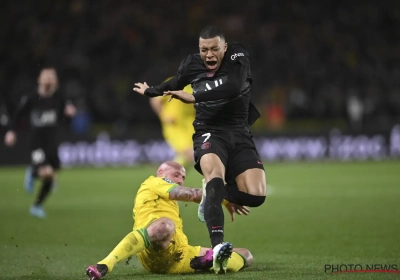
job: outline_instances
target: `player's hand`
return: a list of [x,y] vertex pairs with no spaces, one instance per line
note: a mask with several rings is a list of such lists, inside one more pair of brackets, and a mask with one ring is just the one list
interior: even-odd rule
[[225,205],[225,206],[228,211],[230,214],[231,218],[231,222],[235,221],[234,220],[234,215],[235,213],[239,215],[247,215],[250,213],[250,209],[248,207],[239,205],[229,202]]
[[133,91],[137,92],[142,95],[144,95],[145,90],[150,87],[148,85],[145,81],[144,83],[135,83],[135,88],[134,86]]
[[67,104],[64,109],[64,114],[68,117],[72,117],[76,114],[76,110],[77,111],[75,106],[71,104]]
[[16,135],[14,131],[8,131],[5,135],[5,136],[4,140],[6,145],[9,146],[13,146],[15,144],[16,140]]
[[165,91],[163,94],[163,96],[170,96],[170,97],[168,101],[169,102],[174,98],[179,100],[187,104],[194,103],[195,101],[195,97],[191,94],[185,92],[181,90],[177,91]]

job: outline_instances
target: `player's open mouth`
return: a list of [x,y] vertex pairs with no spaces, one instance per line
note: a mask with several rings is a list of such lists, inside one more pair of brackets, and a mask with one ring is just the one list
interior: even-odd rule
[[212,70],[216,69],[217,65],[217,61],[206,61],[207,68],[211,70]]

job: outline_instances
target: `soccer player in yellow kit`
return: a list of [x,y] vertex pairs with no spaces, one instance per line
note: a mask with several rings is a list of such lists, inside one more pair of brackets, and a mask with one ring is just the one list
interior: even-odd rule
[[[150,105],[159,118],[161,123],[163,136],[166,141],[175,152],[175,156],[174,160],[184,166],[187,167],[193,163],[193,144],[192,137],[194,133],[193,123],[195,116],[195,110],[193,106],[188,106],[178,100],[172,100],[168,103],[168,98],[158,97],[150,99]],[[192,94],[194,92],[189,84],[183,90],[188,93]],[[172,77],[165,80],[166,81],[170,80]]]
[[[201,202],[202,192],[201,188],[189,188],[182,185],[186,174],[184,167],[177,162],[169,161],[164,163],[158,168],[156,176],[151,176],[142,183],[136,195],[133,211],[134,222],[133,231],[124,237],[108,256],[94,265],[88,267],[86,272],[90,280],[100,279],[113,270],[114,266],[121,261],[135,255],[145,269],[151,272],[172,274],[193,273],[199,270],[209,271],[213,265],[213,249],[189,245],[187,236],[184,234],[182,220],[179,213],[179,206],[177,201]],[[252,264],[253,257],[248,249],[230,247],[222,247],[217,257],[221,257],[221,271],[235,272]],[[233,222],[234,213],[247,215],[250,210],[246,207],[237,205],[225,201],[224,203],[230,214]]]

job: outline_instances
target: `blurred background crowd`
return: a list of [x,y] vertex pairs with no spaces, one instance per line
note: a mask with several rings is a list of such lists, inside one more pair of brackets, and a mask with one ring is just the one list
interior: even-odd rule
[[141,127],[157,127],[158,119],[151,110],[147,99],[131,91],[134,83],[146,81],[154,86],[175,73],[180,63],[189,53],[198,52],[198,33],[205,25],[218,25],[224,29],[228,41],[239,41],[249,48],[254,81],[253,99],[263,116],[254,129],[262,132],[290,129],[322,129],[335,126],[348,130],[386,128],[400,121],[400,16],[400,1],[365,1],[361,2],[332,0],[320,1],[280,1],[264,0],[243,2],[199,0],[185,1],[76,0],[36,1],[22,0],[18,1],[0,1],[0,98],[3,110],[13,111],[20,95],[35,90],[37,74],[42,67],[50,65],[57,67],[63,93],[74,100],[81,114],[83,124],[79,130],[85,131],[91,128],[107,127],[116,135],[128,135],[132,131]]

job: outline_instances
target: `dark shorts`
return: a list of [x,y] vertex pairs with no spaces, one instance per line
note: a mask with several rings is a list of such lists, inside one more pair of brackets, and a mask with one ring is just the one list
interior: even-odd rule
[[252,134],[248,130],[238,131],[223,131],[203,130],[195,133],[193,137],[194,147],[195,168],[199,173],[203,174],[200,165],[200,160],[203,155],[210,153],[216,154],[220,159],[224,165],[226,170],[225,179],[227,183],[233,182],[238,175],[249,169],[255,168],[264,169],[263,165],[260,159],[254,143]]
[[59,170],[60,168],[60,162],[57,148],[49,149],[38,147],[38,148],[31,150],[31,165],[33,169],[33,173],[36,177],[37,175],[38,169],[43,166],[49,165],[55,170]]

